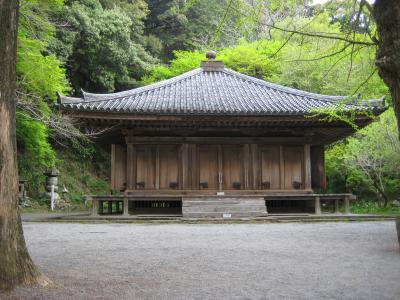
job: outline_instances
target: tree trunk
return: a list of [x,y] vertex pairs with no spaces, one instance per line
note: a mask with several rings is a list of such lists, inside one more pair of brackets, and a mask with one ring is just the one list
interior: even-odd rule
[[[380,76],[389,88],[392,97],[394,110],[397,120],[398,127],[400,128],[400,0],[376,0],[374,4],[373,15],[377,25],[377,29],[379,36],[378,49],[376,59],[376,63],[378,70]],[[400,129],[399,131],[399,140],[400,138]]]
[[10,290],[18,284],[27,283],[39,283],[44,285],[48,282],[46,278],[41,276],[38,270],[32,261],[27,250],[24,238],[18,204],[18,182],[16,152],[15,113],[16,102],[15,98],[16,80],[16,54],[17,32],[18,0],[0,0],[0,120],[0,290]]

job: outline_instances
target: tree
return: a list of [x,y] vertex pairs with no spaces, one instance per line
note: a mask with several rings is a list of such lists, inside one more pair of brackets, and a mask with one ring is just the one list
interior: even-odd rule
[[146,8],[133,6],[121,6],[121,1],[115,2],[113,6],[110,1],[103,1],[104,8],[99,0],[81,0],[72,2],[71,6],[67,6],[58,18],[68,25],[58,31],[58,36],[61,42],[56,50],[58,52],[63,52],[71,83],[75,90],[76,94],[80,94],[80,87],[87,91],[108,92],[130,88],[136,85],[136,80],[143,76],[145,72],[149,71],[156,60],[145,49],[145,43],[141,37],[143,18],[144,11],[139,14],[133,14],[132,10],[140,10]]
[[235,23],[240,20],[240,16],[236,14],[234,10],[229,9],[229,13],[225,13],[225,7],[231,8],[242,4],[244,0],[192,0],[188,1],[176,0],[149,0],[148,2],[150,13],[146,21],[146,34],[157,37],[161,41],[163,58],[166,60],[173,58],[173,52],[177,50],[198,50],[204,47],[224,47],[234,45],[242,35]]
[[396,199],[400,192],[400,171],[398,167],[400,164],[400,142],[397,138],[398,132],[394,118],[393,110],[389,110],[381,116],[379,122],[374,123],[357,133],[357,135],[348,139],[347,152],[344,160],[346,164],[355,167],[364,175],[369,187],[372,187],[372,191],[376,196],[381,206],[386,207],[391,201]]
[[[288,21],[285,26],[281,24],[273,19],[266,20],[260,17],[253,20],[258,26],[265,27],[281,32],[287,35],[286,42],[282,45],[285,46],[294,35],[332,40],[344,43],[343,49],[351,49],[351,53],[348,57],[350,61],[349,75],[352,70],[352,62],[353,54],[358,52],[361,47],[373,47],[377,49],[375,63],[380,76],[389,88],[398,126],[400,127],[400,2],[397,0],[376,0],[372,6],[367,0],[354,0],[349,4],[350,1],[338,0],[330,0],[324,5],[311,7],[306,5],[303,7],[308,7],[310,12],[310,22],[304,26],[297,26],[296,22]],[[338,34],[332,34],[328,32],[318,32],[310,30],[307,25],[311,24],[319,14],[326,10],[331,13],[332,23],[339,22],[341,26],[341,32]],[[258,15],[256,10],[252,10],[242,12],[244,19],[248,19],[251,14]],[[343,51],[334,51],[324,57],[340,56]],[[297,3],[306,3],[309,1],[294,0],[289,7],[295,7]],[[364,84],[369,81],[370,77],[368,77],[361,83]],[[266,2],[261,0],[254,1],[260,3]],[[362,33],[363,37],[357,36],[358,33]],[[258,11],[260,6],[256,6]],[[226,11],[230,8],[226,6]]]
[[[376,22],[379,39],[377,41],[378,49],[376,59],[376,63],[379,73],[379,74],[388,86],[390,90],[393,102],[394,109],[397,120],[398,127],[400,128],[400,2],[397,0],[376,0],[373,9],[373,16]],[[399,140],[400,138],[400,130],[399,132]]]
[[1,42],[0,47],[0,118],[1,122],[0,133],[0,289],[6,290],[11,289],[19,284],[26,283],[38,283],[45,285],[50,282],[45,277],[40,275],[40,273],[30,257],[25,243],[20,215],[18,207],[18,180],[16,154],[15,113],[16,105],[16,56],[17,36],[18,0],[0,0],[0,38]]

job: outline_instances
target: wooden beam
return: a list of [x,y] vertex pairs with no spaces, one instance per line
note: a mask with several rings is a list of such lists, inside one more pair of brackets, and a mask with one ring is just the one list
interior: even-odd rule
[[233,137],[218,137],[214,136],[204,137],[157,137],[135,136],[126,136],[127,143],[140,144],[162,144],[166,143],[173,144],[181,144],[185,143],[196,144],[259,144],[276,144],[295,145],[304,144],[307,138],[303,137]]

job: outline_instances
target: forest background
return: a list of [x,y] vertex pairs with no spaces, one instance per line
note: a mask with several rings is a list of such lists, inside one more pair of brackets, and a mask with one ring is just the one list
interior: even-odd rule
[[[17,59],[18,85],[17,132],[19,174],[27,180],[27,190],[35,207],[47,205],[44,193],[44,170],[53,166],[61,171],[60,182],[68,189],[73,206],[81,207],[82,194],[109,194],[109,148],[95,143],[97,136],[81,135],[75,128],[80,126],[58,112],[56,92],[80,96],[81,89],[91,92],[111,92],[133,88],[172,77],[198,67],[207,49],[217,50],[218,56],[228,68],[272,82],[316,93],[352,96],[363,99],[385,98],[390,108],[391,102],[387,87],[379,77],[374,64],[376,48],[364,44],[377,29],[366,14],[361,14],[353,38],[360,44],[348,44],[343,40],[293,34],[294,30],[340,36],[354,24],[354,1],[331,0],[325,4],[312,5],[312,1],[280,0],[268,1],[252,0],[39,0],[21,0],[20,7]],[[353,136],[326,149],[328,192],[352,192],[361,199],[353,207],[354,212],[400,212],[398,207],[400,196],[400,144],[393,109],[389,109],[373,123]]]

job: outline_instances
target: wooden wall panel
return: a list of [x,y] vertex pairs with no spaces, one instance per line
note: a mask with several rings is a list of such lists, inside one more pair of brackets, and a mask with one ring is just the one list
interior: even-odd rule
[[261,176],[260,189],[268,189],[268,183],[269,185],[269,189],[280,189],[280,150],[279,146],[264,146],[260,148],[260,158]]
[[284,171],[284,189],[295,189],[296,182],[301,184],[300,188],[302,189],[304,188],[303,177],[303,156],[304,146],[284,146],[283,149]]
[[[222,163],[223,185],[223,189],[244,189],[244,185],[243,158],[243,147],[235,145],[223,145],[222,148]],[[240,184],[240,188],[234,186],[234,184]]]
[[198,160],[199,176],[199,180],[198,184],[204,183],[208,183],[208,189],[217,189],[218,187],[218,145],[198,145]]
[[[149,189],[156,189],[156,146],[146,145],[138,145],[134,148],[136,148],[136,189],[142,189],[140,188]],[[144,187],[140,185],[144,183]]]
[[325,155],[324,146],[315,146],[311,147],[311,170],[312,188],[315,189],[322,189],[322,190],[326,189],[326,184],[325,161]]
[[[177,145],[158,145],[159,157],[159,188],[162,189],[171,189],[169,188],[175,189],[179,188],[179,159],[178,161],[179,154],[178,150],[179,150]],[[171,184],[177,186],[172,188]]]
[[122,191],[126,189],[126,168],[127,164],[126,159],[126,145],[122,145],[112,144],[111,149],[112,158],[111,159],[111,187],[113,190]]

